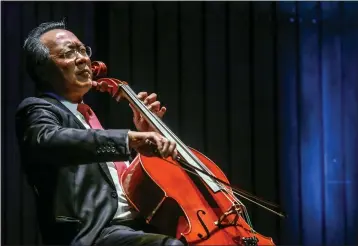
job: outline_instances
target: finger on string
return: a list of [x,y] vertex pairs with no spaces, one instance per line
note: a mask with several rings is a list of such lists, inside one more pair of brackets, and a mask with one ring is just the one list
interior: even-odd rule
[[168,152],[173,154],[172,155],[175,159],[175,153],[174,153],[176,145],[176,143],[174,142],[170,142],[170,144],[168,148]]
[[155,93],[151,93],[146,99],[149,101],[155,101],[157,97],[157,94]]
[[160,109],[161,110],[156,113],[158,117],[161,117],[159,118],[163,117],[163,116],[166,112],[167,111],[166,107],[163,107]]
[[145,98],[144,103],[145,104],[147,105],[153,103],[155,100],[156,102],[157,95],[154,93],[151,94],[147,97]]
[[158,150],[156,145],[154,144],[156,143],[154,143],[148,139],[147,138],[145,142],[149,147],[150,151],[152,152],[154,156],[161,157],[161,156]]
[[162,142],[164,142],[163,147],[161,150],[161,153],[164,158],[166,158],[168,156],[170,143],[168,140],[162,139]]
[[158,101],[156,101],[152,103],[148,106],[148,109],[154,112],[159,111],[160,107],[160,102]]
[[137,96],[137,98],[143,101],[148,95],[148,93],[146,92],[139,92]]
[[177,149],[175,149],[172,156],[172,157],[175,161],[178,155],[178,153]]
[[158,134],[154,133],[150,136],[152,136],[153,142],[155,142],[156,145],[158,149],[159,150],[163,148],[163,144],[161,140],[162,137]]

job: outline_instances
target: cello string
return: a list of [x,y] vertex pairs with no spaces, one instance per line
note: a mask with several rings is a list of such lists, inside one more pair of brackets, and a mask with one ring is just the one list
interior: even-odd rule
[[[244,220],[246,221],[250,228],[251,234],[253,231],[253,226],[250,219],[248,212],[245,205],[235,196],[231,193],[227,186],[223,185],[225,184],[220,184],[225,187],[224,188],[228,194],[232,194],[231,195],[235,201],[239,204],[241,204],[241,206],[243,209],[244,217],[245,215]],[[240,216],[239,212],[236,210],[235,210],[237,214],[237,216]],[[231,191],[235,192],[234,190]]]
[[253,228],[253,224],[252,226],[251,220],[246,207],[237,197],[233,196],[234,200],[236,200],[237,203],[241,204],[241,206],[243,209],[243,211],[245,218],[244,218],[247,223],[250,227],[251,232],[252,234],[254,230]]

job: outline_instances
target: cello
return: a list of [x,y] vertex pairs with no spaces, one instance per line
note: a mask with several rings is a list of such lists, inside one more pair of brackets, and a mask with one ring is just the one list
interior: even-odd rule
[[[101,92],[107,92],[118,102],[124,97],[135,107],[152,127],[163,136],[176,142],[178,156],[175,160],[171,157],[163,158],[159,156],[149,157],[138,154],[121,176],[120,181],[126,197],[130,204],[145,218],[147,223],[158,229],[159,233],[174,237],[190,245],[241,245],[245,246],[264,245],[275,245],[271,237],[264,236],[254,230],[245,206],[235,195],[239,195],[244,198],[259,205],[284,218],[283,213],[277,212],[254,201],[255,196],[232,186],[225,175],[217,165],[203,154],[196,150],[187,146],[165,125],[163,121],[148,109],[142,101],[138,99],[135,92],[131,89],[126,81],[105,77],[107,73],[107,67],[102,61],[92,61],[93,83],[92,88]],[[275,206],[269,202],[265,203]]]

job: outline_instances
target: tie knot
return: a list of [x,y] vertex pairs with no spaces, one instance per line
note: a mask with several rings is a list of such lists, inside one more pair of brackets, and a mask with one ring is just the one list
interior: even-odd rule
[[103,128],[100,123],[98,119],[93,111],[87,104],[81,103],[77,106],[78,113],[79,111],[84,117],[86,121],[89,125],[91,128],[96,129],[103,129]]
[[82,103],[79,103],[77,107],[77,110],[85,117],[86,121],[88,121],[90,116],[92,115],[92,111],[90,107],[86,104]]

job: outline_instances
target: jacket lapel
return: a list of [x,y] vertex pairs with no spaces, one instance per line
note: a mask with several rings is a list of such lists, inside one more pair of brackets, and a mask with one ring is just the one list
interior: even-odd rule
[[61,103],[58,99],[46,94],[46,95],[40,97],[50,102],[60,108],[66,112],[70,120],[76,122],[77,125],[82,129],[86,129],[80,121],[65,105]]
[[[64,105],[56,98],[50,95],[46,95],[48,94],[41,96],[41,98],[55,105],[65,111],[68,115],[70,121],[74,121],[81,129],[86,129],[86,128],[78,118]],[[115,187],[113,180],[108,167],[107,163],[101,162],[102,163],[98,163],[107,179],[112,186]]]

